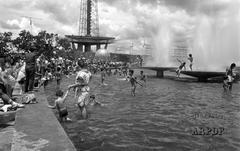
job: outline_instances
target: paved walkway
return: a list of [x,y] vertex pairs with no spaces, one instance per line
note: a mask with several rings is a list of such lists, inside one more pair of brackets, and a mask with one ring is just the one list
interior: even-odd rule
[[13,137],[15,130],[13,126],[9,126],[9,127],[4,128],[0,130],[0,151],[9,151],[11,150],[12,142]]
[[75,147],[70,140],[62,127],[55,116],[52,110],[47,107],[48,103],[43,90],[39,91],[41,92],[36,93],[37,99],[39,103],[26,105],[25,109],[18,110],[16,115],[15,124],[13,127],[6,128],[1,132],[0,130],[0,151],[31,151],[76,151]]

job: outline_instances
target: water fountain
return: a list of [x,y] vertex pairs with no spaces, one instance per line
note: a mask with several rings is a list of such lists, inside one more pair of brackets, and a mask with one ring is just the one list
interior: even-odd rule
[[173,63],[170,61],[169,54],[170,49],[171,51],[172,40],[174,35],[173,34],[171,28],[169,28],[169,22],[166,20],[160,23],[159,26],[159,27],[156,33],[153,33],[152,38],[153,43],[152,56],[150,59],[146,60],[146,64],[144,65],[147,66],[142,68],[158,71],[157,72],[157,77],[162,78],[164,77],[164,71],[169,70],[177,70],[175,69],[177,68],[173,67]]
[[214,11],[209,15],[202,14],[198,15],[196,25],[195,31],[193,36],[193,40],[192,47],[194,51],[193,53],[195,57],[194,63],[197,70],[212,71],[224,71],[232,62],[239,63],[240,53],[240,18],[240,3],[236,1],[232,1],[232,2],[225,6],[224,10],[220,11]]
[[[187,43],[187,53],[191,53],[193,54],[194,59],[194,63],[193,67],[194,71],[185,71],[181,73],[189,75],[196,77],[201,81],[205,81],[209,78],[219,76],[223,76],[227,67],[233,62],[240,64],[240,8],[240,2],[232,0],[233,1],[228,2],[220,9],[213,9],[217,4],[214,2],[211,3],[209,9],[210,13],[201,12],[201,7],[197,12],[195,16],[195,20],[193,23],[194,28],[190,29],[191,31],[191,38],[190,43]],[[156,66],[160,67],[159,71],[162,67],[177,66],[176,62],[172,62],[170,58],[169,53],[174,45],[173,39],[176,39],[176,36],[169,25],[163,21],[161,25],[158,32],[153,36],[154,42],[154,46],[152,54],[153,58],[151,61],[147,61],[146,66],[155,66],[154,69],[158,71]],[[187,63],[187,54],[184,59]]]

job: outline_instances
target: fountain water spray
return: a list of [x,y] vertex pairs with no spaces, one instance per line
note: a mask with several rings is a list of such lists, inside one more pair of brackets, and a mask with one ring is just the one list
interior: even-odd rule
[[[216,9],[210,8],[212,13],[208,14],[200,11],[193,16],[195,19],[192,24],[191,29],[185,31],[191,30],[190,35],[191,40],[188,41],[186,47],[187,51],[186,56],[184,60],[188,63],[187,59],[187,53],[192,53],[194,59],[193,70],[210,71],[223,71],[234,61],[239,67],[240,61],[240,2],[235,0],[231,0],[224,3],[228,4],[223,6],[220,10]],[[160,17],[158,28],[152,37],[153,39],[152,58],[146,61],[146,66],[156,66],[160,67],[179,66],[171,60],[169,53],[175,45],[174,40],[179,39],[183,39],[185,38],[177,37],[173,27],[174,22],[171,21],[172,18]],[[217,6],[217,1],[215,1],[210,5]],[[185,22],[178,22],[178,24],[184,26]]]
[[240,2],[236,3],[233,1],[227,6],[226,6],[225,10],[220,12],[215,12],[210,15],[205,15],[203,14],[198,16],[195,30],[195,34],[193,36],[193,41],[192,46],[193,50],[193,54],[195,58],[194,63],[195,69],[201,70],[223,71],[233,62],[239,64],[240,58],[240,12],[239,7],[240,9]]
[[146,66],[156,66],[165,67],[170,66],[171,63],[169,59],[169,52],[171,48],[172,38],[172,32],[170,28],[169,29],[169,24],[167,21],[160,23],[158,30],[157,29],[156,33],[153,33],[152,38],[153,43],[152,50],[152,55],[151,59],[148,59],[146,63]]

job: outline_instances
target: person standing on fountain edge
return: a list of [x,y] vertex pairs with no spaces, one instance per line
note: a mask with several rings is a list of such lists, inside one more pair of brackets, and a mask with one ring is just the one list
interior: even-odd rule
[[190,61],[190,65],[189,66],[191,71],[192,71],[193,61],[193,59],[192,54],[189,54],[189,56],[188,60]]
[[187,62],[180,61],[182,60],[177,59],[180,63],[180,65],[176,71],[178,79],[180,76],[180,74],[183,68],[184,68],[185,71],[186,69],[186,65],[185,67],[186,63]]
[[229,69],[227,69],[226,73],[226,77],[224,78],[223,85],[224,89],[227,89],[231,91],[232,89],[232,82],[233,84],[235,73],[234,75],[233,71],[236,66],[236,65],[237,64],[233,63],[231,64]]

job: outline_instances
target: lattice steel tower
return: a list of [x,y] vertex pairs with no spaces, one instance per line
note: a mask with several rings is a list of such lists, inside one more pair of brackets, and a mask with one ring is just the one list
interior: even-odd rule
[[97,50],[101,49],[101,46],[104,45],[104,48],[107,49],[108,45],[109,44],[113,43],[115,38],[113,37],[104,37],[99,35],[99,25],[98,6],[98,0],[80,0],[80,11],[79,24],[79,28],[78,35],[65,35],[69,40],[72,44],[72,49],[78,50],[81,52],[86,52],[93,51],[94,47],[96,51]]
[[80,0],[80,11],[79,28],[79,35],[82,36],[99,36],[99,24],[98,7],[98,0]]

